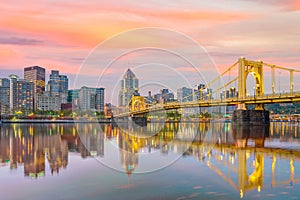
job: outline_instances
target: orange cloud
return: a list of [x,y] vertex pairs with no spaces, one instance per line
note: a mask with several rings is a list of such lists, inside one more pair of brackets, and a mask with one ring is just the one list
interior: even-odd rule
[[11,59],[16,59],[18,56],[18,54],[12,49],[6,46],[0,46],[0,53],[1,61],[4,62],[11,61]]
[[89,47],[93,46],[113,35],[126,30],[148,26],[176,27],[180,30],[185,31],[191,22],[206,21],[213,23],[217,22],[234,21],[251,17],[249,14],[242,12],[222,11],[216,10],[192,9],[194,8],[185,9],[180,7],[170,9],[165,7],[158,7],[154,9],[145,7],[129,5],[115,5],[111,3],[93,4],[81,3],[83,2],[76,3],[58,2],[46,5],[30,2],[26,9],[17,6],[6,9],[16,9],[16,13],[4,9],[0,22],[1,27],[6,27],[6,29],[22,33],[32,34],[57,43],[58,44],[74,46]]
[[[1,66],[5,66],[3,67],[6,69],[20,69],[20,66],[23,60],[23,55],[20,53],[16,51],[8,45],[0,45],[0,50]],[[1,67],[0,68],[1,70]]]
[[[15,39],[24,38],[23,46],[17,42],[4,42],[5,46],[0,46],[0,54],[3,66],[12,66],[19,69],[26,66],[36,64],[51,69],[57,68],[64,73],[75,73],[81,63],[81,59],[87,56],[90,50],[101,42],[118,33],[132,29],[147,27],[157,27],[168,28],[187,34],[206,47],[210,51],[220,53],[211,56],[220,67],[221,72],[234,62],[242,55],[250,59],[259,59],[268,60],[272,63],[285,66],[300,66],[298,58],[287,54],[279,58],[270,53],[266,53],[266,49],[276,49],[280,52],[290,51],[299,43],[297,27],[289,24],[298,24],[299,15],[295,12],[287,15],[287,11],[300,9],[300,2],[295,0],[289,0],[283,3],[275,0],[273,5],[266,3],[260,7],[261,1],[243,1],[239,5],[225,6],[221,3],[217,5],[213,3],[202,1],[192,3],[168,1],[160,2],[141,2],[137,4],[126,0],[116,3],[112,1],[104,1],[100,3],[96,1],[57,1],[53,2],[47,0],[42,3],[35,1],[26,1],[26,6],[8,1],[2,4],[0,8],[0,39],[7,38]],[[125,47],[136,45],[147,41],[150,45],[152,41],[159,45],[163,44],[163,40],[172,40],[168,47],[178,47],[189,48],[187,45],[178,40],[163,36],[156,40],[156,35],[148,35],[137,37],[125,38],[108,46],[105,56],[106,60],[115,55],[112,51]],[[119,60],[124,62],[137,59],[141,56],[136,53],[122,56]],[[91,68],[86,74],[92,75],[97,74],[97,69]],[[192,72],[191,68],[177,68],[184,72]],[[34,46],[26,38],[37,40]],[[107,70],[106,75],[114,74],[115,70]],[[203,68],[210,70],[210,66],[203,66]],[[189,50],[188,55],[194,53]],[[174,58],[173,63],[178,64]],[[134,41],[130,45],[128,41]]]
[[290,5],[289,7],[293,10],[300,10],[300,2],[297,0],[292,0],[288,1]]

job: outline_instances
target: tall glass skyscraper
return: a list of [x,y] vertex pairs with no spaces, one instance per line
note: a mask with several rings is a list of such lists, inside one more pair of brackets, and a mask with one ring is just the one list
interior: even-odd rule
[[124,75],[122,80],[121,81],[121,88],[119,92],[119,106],[127,106],[133,94],[138,92],[139,88],[139,82],[134,73],[129,69],[128,69]]
[[53,95],[55,95],[61,93],[67,93],[68,91],[68,77],[65,75],[60,75],[58,70],[52,70],[50,76],[48,83],[48,91]]

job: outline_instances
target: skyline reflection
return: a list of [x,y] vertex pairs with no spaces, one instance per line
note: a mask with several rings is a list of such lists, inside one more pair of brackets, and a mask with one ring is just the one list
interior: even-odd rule
[[[145,155],[150,154],[159,157],[161,162],[169,156],[176,155],[187,157],[193,157],[214,172],[239,193],[240,197],[244,197],[245,193],[252,190],[262,191],[266,188],[279,187],[283,185],[292,186],[300,182],[300,177],[295,172],[300,163],[299,133],[300,127],[298,123],[272,123],[266,128],[237,128],[228,123],[218,123],[210,124],[206,123],[192,124],[167,123],[162,126],[158,124],[148,124],[146,134],[139,135],[139,131],[128,133],[126,127],[120,128],[111,124],[83,124],[79,126],[75,124],[37,124],[33,125],[19,124],[3,124],[0,128],[0,167],[8,167],[12,170],[24,169],[24,177],[37,178],[47,176],[45,168],[49,167],[51,175],[56,174],[68,167],[70,153],[83,158],[112,159],[117,169],[125,172],[130,175],[147,163]],[[208,143],[205,138],[211,130],[213,137],[217,137],[216,144],[209,144],[211,148],[207,152],[203,151]],[[106,148],[111,144],[115,145],[116,151]]]

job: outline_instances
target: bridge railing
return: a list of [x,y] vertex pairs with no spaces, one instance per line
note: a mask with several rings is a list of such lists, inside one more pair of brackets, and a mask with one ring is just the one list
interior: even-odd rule
[[271,94],[266,94],[262,96],[260,96],[250,95],[242,99],[241,99],[238,97],[234,97],[219,99],[202,100],[198,100],[183,102],[168,102],[164,104],[155,105],[150,106],[149,109],[154,108],[160,108],[168,106],[186,105],[193,104],[197,104],[206,103],[208,102],[213,103],[229,101],[237,101],[241,100],[245,101],[246,100],[265,99],[283,98],[286,97],[294,97],[295,95],[300,96],[300,91],[295,91],[297,92],[291,93],[290,92]]
[[249,101],[264,100],[281,99],[295,97],[299,97],[300,99],[300,91],[296,91],[292,93],[288,92],[272,94],[266,94],[262,96],[253,96],[255,95],[248,96],[242,99],[238,98],[240,97],[235,97],[219,99],[199,100],[190,101],[184,102],[171,102],[154,104],[150,105],[144,110],[140,110],[131,112],[127,110],[124,112],[118,114],[123,116],[131,114],[137,114],[154,111],[168,109],[173,109],[196,106],[201,104],[205,104],[209,103],[210,104],[227,103],[232,103],[236,102],[237,103],[240,101]]

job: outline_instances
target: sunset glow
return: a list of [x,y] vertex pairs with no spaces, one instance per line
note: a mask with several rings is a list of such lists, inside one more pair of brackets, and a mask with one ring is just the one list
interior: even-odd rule
[[[174,30],[186,35],[194,40],[200,45],[205,48],[220,70],[235,62],[241,55],[251,59],[261,59],[267,62],[285,66],[299,67],[300,39],[300,11],[300,4],[297,0],[282,1],[278,0],[266,1],[236,1],[238,0],[212,2],[206,1],[197,2],[187,1],[166,1],[162,2],[156,1],[139,2],[138,4],[132,1],[88,1],[42,1],[28,1],[22,4],[17,1],[9,1],[3,0],[0,9],[0,23],[1,27],[0,38],[0,54],[2,61],[0,67],[2,76],[6,76],[14,71],[21,75],[24,67],[34,65],[44,66],[48,70],[55,68],[70,76],[72,81],[80,66],[91,50],[104,41],[121,32],[143,27],[155,27]],[[122,41],[110,49],[122,47]],[[184,65],[180,71],[184,70]]]

